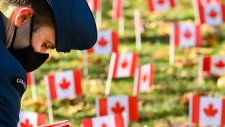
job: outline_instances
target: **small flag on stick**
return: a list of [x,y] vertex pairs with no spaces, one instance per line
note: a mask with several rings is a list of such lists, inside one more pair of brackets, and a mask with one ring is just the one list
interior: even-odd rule
[[88,53],[103,54],[111,54],[113,52],[118,52],[119,39],[119,36],[117,32],[116,31],[104,30],[100,30],[102,31],[98,31],[98,36],[96,44],[92,47],[93,48],[88,49]]
[[68,70],[70,71],[66,71],[54,74],[45,76],[45,80],[47,87],[47,95],[49,103],[48,102],[48,107],[50,123],[53,123],[54,121],[53,117],[51,101],[54,100],[61,100],[67,98],[68,98],[71,96],[81,95],[82,93],[82,85],[81,87],[82,77],[81,70]]
[[34,127],[39,126],[45,124],[46,124],[47,119],[47,115],[35,112],[24,111],[20,111],[20,115],[19,116],[20,120],[17,127]]
[[170,37],[170,65],[174,65],[174,50],[175,46],[178,47],[190,47],[201,46],[202,44],[202,38],[201,33],[200,26],[199,24],[191,23],[175,23],[173,24],[172,25],[172,31]]
[[108,95],[109,95],[111,82],[112,78],[121,78],[130,77],[134,77],[135,69],[137,63],[138,55],[137,53],[129,52],[127,53],[112,53],[110,62],[108,75],[106,85],[105,94]]
[[150,12],[160,12],[167,11],[176,7],[177,5],[177,1],[175,0],[147,0],[148,7]]
[[191,126],[194,125],[192,124],[198,125],[215,126],[224,126],[225,124],[225,99],[221,98],[209,97],[201,96],[203,97],[197,96],[195,96],[190,99],[189,108],[189,118]]
[[82,127],[127,127],[127,123],[128,124],[126,121],[125,114],[119,114],[121,113],[117,114],[116,114],[104,116],[92,118],[87,118],[82,120]]
[[137,93],[146,91],[150,89],[152,87],[154,78],[154,65],[151,63],[143,65],[141,67],[137,67],[135,72],[134,83],[134,87],[133,94],[134,96],[138,94]]
[[138,117],[138,100],[136,96],[109,96],[111,97],[96,99],[96,104],[97,116],[105,116],[120,113],[125,113],[127,117],[127,121],[137,122],[139,118]]
[[196,20],[202,24],[207,24],[213,26],[218,26],[223,24],[224,22],[225,24],[225,4],[220,1],[215,0],[207,1],[199,0],[197,1],[193,1],[194,5],[195,14],[196,16]]

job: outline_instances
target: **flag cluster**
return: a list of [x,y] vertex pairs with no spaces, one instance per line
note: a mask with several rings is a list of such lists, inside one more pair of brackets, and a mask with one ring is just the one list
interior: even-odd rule
[[[82,120],[83,127],[127,127],[129,121],[136,122],[139,120],[138,107],[138,93],[147,91],[153,87],[154,81],[154,63],[149,62],[143,65],[139,65],[139,56],[138,52],[120,52],[119,47],[120,43],[120,36],[116,30],[98,30],[98,38],[96,44],[91,48],[87,50],[87,53],[101,55],[111,55],[111,59],[109,64],[109,68],[106,86],[106,91],[110,91],[111,80],[117,78],[134,78],[133,96],[123,95],[107,96],[103,98],[96,98],[95,105],[96,103],[96,117],[92,118],[86,118]],[[204,24],[215,26],[222,25],[225,21],[225,5],[219,0],[212,0],[208,1],[204,0],[193,0],[193,4],[195,9],[196,23],[188,23],[180,22],[172,23],[170,39],[171,51],[175,46],[180,47],[190,47],[201,46],[203,41],[202,40],[201,25]],[[50,103],[55,100],[62,100],[74,96],[78,96],[83,94],[82,85],[82,77],[81,70],[70,70],[44,76],[47,88],[47,92],[48,100]],[[217,98],[197,97],[193,97],[190,102],[189,109],[190,107],[190,122],[198,125],[199,124],[214,125],[221,126],[225,125],[224,100]],[[216,74],[225,72],[225,58],[218,56],[204,56],[201,60],[201,71],[204,72]],[[147,0],[147,4],[150,13],[156,13],[170,10],[171,9],[176,9],[179,5],[178,0]],[[46,116],[41,114],[21,111],[18,126],[39,126],[46,123]],[[113,19],[116,21],[120,20],[124,15],[123,11],[124,1],[122,0],[112,0]],[[134,17],[136,16],[135,28],[140,33],[144,32],[143,21],[139,11],[136,11]],[[98,12],[102,9],[101,0],[87,0],[91,10],[94,12]],[[28,75],[28,83],[30,87],[35,84],[34,75],[30,72]],[[64,124],[70,126],[67,122],[62,122],[59,124]],[[52,112],[51,105],[50,105],[49,114]],[[53,124],[58,126],[58,123]]]

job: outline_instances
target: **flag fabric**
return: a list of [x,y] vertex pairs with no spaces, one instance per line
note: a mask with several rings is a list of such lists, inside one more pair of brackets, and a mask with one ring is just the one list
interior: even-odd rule
[[92,12],[97,12],[95,11],[99,10],[101,5],[100,4],[100,0],[87,0],[87,2],[89,6],[89,8],[90,8]]
[[197,11],[199,12],[197,12],[199,16],[200,23],[202,24],[206,24],[214,26],[222,25],[225,21],[225,4],[219,3],[216,3],[212,4],[207,4],[201,5],[203,4],[198,5],[198,9]]
[[50,100],[54,100],[57,99],[59,100],[67,98],[71,96],[79,95],[82,94],[82,88],[81,83],[82,77],[81,70],[68,70],[70,71],[66,71],[58,73],[52,75],[48,75],[45,79],[48,87],[50,98]]
[[82,120],[82,127],[127,127],[127,123],[125,117],[125,115],[120,113],[116,114],[104,116],[92,118],[87,118]]
[[72,127],[70,122],[67,120],[63,120],[65,121],[62,121],[50,124],[39,126],[40,127]]
[[29,72],[28,74],[27,72],[27,85],[28,87],[34,85],[35,85],[35,80],[34,73],[33,72]]
[[88,53],[103,54],[109,54],[113,52],[118,52],[119,38],[119,36],[117,32],[115,31],[105,30],[101,30],[103,31],[98,31],[98,35],[97,42],[92,48],[88,49]]
[[151,63],[143,65],[141,67],[137,67],[136,72],[137,70],[134,80],[135,80],[135,84],[133,85],[135,85],[134,89],[136,92],[134,93],[142,92],[146,91],[151,88],[153,84],[154,70],[154,65]]
[[202,59],[202,71],[205,72],[213,74],[216,74],[225,73],[225,57],[223,56],[204,56]]
[[16,126],[19,127],[34,127],[39,126],[45,124],[46,124],[47,119],[47,115],[45,114],[43,114],[35,112],[24,111],[20,111],[19,119],[20,118],[18,125]]
[[171,9],[176,7],[177,5],[177,1],[175,0],[148,0],[147,3],[148,3],[148,7],[150,12],[158,12],[167,11]]
[[127,121],[134,121],[134,122],[138,121],[138,100],[136,96],[109,96],[111,97],[96,99],[96,104],[97,116],[103,116],[115,114],[120,113],[125,113],[126,117],[127,117]]
[[191,47],[200,46],[202,43],[202,37],[201,33],[200,26],[199,24],[189,23],[174,23],[172,26],[172,31],[170,37],[171,38],[170,43],[174,44],[174,46],[183,47]]
[[112,0],[113,4],[113,19],[114,21],[118,21],[119,19],[123,18],[123,0]]
[[219,98],[201,96],[195,96],[190,99],[189,108],[189,119],[191,123],[199,125],[199,124],[211,126],[224,126],[225,124],[225,99]]
[[133,77],[135,72],[135,68],[137,63],[138,55],[138,53],[128,52],[126,53],[114,53],[115,55],[115,59],[111,60],[112,63],[113,61],[113,73],[112,78],[120,78],[129,77]]
[[198,5],[202,5],[213,4],[217,4],[223,2],[220,0],[198,0],[196,1]]

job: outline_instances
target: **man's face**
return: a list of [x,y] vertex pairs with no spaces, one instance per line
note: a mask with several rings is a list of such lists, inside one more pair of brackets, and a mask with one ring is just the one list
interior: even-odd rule
[[49,27],[43,26],[44,27],[40,27],[37,31],[33,32],[32,38],[32,42],[31,43],[35,51],[41,53],[47,53],[45,52],[49,49],[54,49],[55,47],[55,30]]

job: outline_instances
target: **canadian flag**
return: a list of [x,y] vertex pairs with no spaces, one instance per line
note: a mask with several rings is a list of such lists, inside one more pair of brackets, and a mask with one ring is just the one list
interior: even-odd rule
[[210,4],[221,3],[223,1],[219,0],[197,0],[198,5],[203,5]]
[[191,122],[191,123],[198,124],[202,124],[212,126],[210,125],[219,126],[224,126],[225,124],[225,99],[209,97],[203,97],[205,96],[199,97],[200,96],[195,96],[190,99],[189,108],[189,118]]
[[169,10],[176,7],[177,5],[177,1],[175,0],[150,0],[146,1],[148,2],[149,11],[152,12],[157,11],[155,12],[160,12]]
[[28,74],[27,72],[27,85],[28,87],[34,85],[35,85],[35,80],[34,73],[33,72],[29,72]]
[[172,31],[170,36],[171,38],[170,43],[172,43],[176,46],[181,47],[189,47],[200,46],[202,43],[202,38],[201,34],[200,25],[191,23],[176,23],[172,25]]
[[87,0],[87,2],[92,12],[93,11],[94,12],[100,9],[100,0]]
[[217,3],[213,3],[215,4],[211,4],[199,5],[198,7],[199,19],[202,24],[206,23],[206,24],[214,26],[217,26],[223,24],[225,21],[225,5],[223,4]]
[[103,54],[109,54],[113,52],[118,52],[119,38],[119,36],[117,32],[116,31],[102,30],[103,31],[98,31],[98,37],[97,42],[93,47],[88,50],[88,53]]
[[20,111],[20,115],[19,116],[20,120],[17,126],[18,127],[34,127],[42,125],[46,123],[47,119],[47,115],[45,114],[38,113],[34,112],[22,111]]
[[113,64],[113,71],[112,78],[118,78],[129,77],[133,77],[135,72],[135,68],[137,63],[138,55],[137,53],[129,52],[127,53],[114,53],[112,54],[111,63],[109,64]]
[[225,73],[225,57],[223,56],[204,56],[202,59],[203,63],[202,61],[202,68],[203,72],[211,73],[214,74]]
[[137,67],[136,69],[135,76],[134,81],[135,79],[134,89],[135,93],[142,92],[146,91],[146,90],[150,89],[153,84],[154,69],[154,65],[151,63],[143,65],[141,67]]
[[138,121],[138,100],[136,96],[111,96],[107,98],[104,98],[96,99],[96,102],[97,116],[103,116],[115,114],[120,113],[125,113],[127,117],[127,120],[132,121]]
[[127,127],[127,123],[125,117],[125,115],[120,113],[112,115],[98,117],[92,118],[87,118],[82,120],[82,127]]
[[117,21],[123,17],[123,0],[112,0],[113,4],[113,20],[116,21]]
[[45,77],[45,78],[48,88],[50,96],[50,100],[54,100],[57,99],[59,100],[67,98],[71,96],[79,95],[82,94],[82,87],[81,85],[82,75],[80,70],[68,70],[70,71],[66,71],[59,73],[57,73],[53,75],[49,75]]

